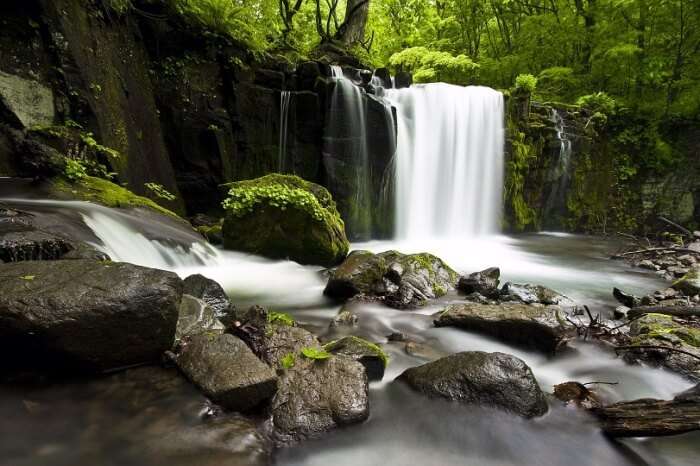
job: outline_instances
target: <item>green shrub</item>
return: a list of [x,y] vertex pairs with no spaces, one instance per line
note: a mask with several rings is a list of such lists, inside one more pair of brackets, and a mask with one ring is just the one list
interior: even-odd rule
[[534,92],[537,86],[538,79],[531,74],[521,74],[516,77],[515,82],[515,90],[521,93],[530,94]]
[[82,179],[88,175],[86,167],[82,161],[77,159],[66,158],[65,163],[64,170],[64,174],[66,178],[73,182],[77,181]]
[[582,96],[577,99],[576,104],[595,113],[600,113],[607,116],[614,115],[617,108],[617,102],[605,92],[597,92],[592,94]]

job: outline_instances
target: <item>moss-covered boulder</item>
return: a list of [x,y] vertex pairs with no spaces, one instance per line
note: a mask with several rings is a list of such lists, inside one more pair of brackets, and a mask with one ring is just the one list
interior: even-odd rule
[[700,294],[700,267],[692,269],[685,275],[673,284],[673,288],[680,291],[689,296]]
[[370,381],[382,379],[389,360],[388,356],[378,345],[356,336],[348,336],[328,343],[324,346],[324,350],[333,354],[342,354],[350,357],[359,362],[364,366]]
[[329,192],[321,186],[306,181],[296,176],[273,174],[256,179],[236,182],[229,185],[230,191],[223,205],[226,211],[223,227],[224,248],[243,251],[272,258],[288,258],[303,264],[330,266],[336,265],[346,257],[349,247],[343,221]]
[[361,296],[383,300],[387,305],[399,309],[413,308],[425,304],[428,300],[440,297],[456,287],[459,275],[439,258],[428,253],[410,254],[403,254],[396,251],[388,251],[378,254],[365,251],[353,251],[342,264],[330,272],[330,277],[324,292],[327,296],[344,301],[354,296]]

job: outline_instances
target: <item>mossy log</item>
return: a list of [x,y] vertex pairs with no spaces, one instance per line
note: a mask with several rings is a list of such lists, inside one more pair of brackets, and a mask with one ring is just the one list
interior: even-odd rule
[[651,314],[649,313],[661,314],[678,317],[687,317],[700,316],[700,306],[639,306],[633,308],[629,311],[627,313],[628,318],[635,318],[644,314]]
[[700,429],[700,402],[696,400],[678,400],[666,401],[651,399],[641,399],[633,401],[617,403],[603,408],[596,408],[590,411],[600,420],[603,431],[607,434],[614,437],[640,437],[676,435]]

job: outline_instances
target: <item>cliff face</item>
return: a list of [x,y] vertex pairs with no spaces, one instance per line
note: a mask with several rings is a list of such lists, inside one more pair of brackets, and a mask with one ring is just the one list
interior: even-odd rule
[[[555,230],[579,232],[612,233],[619,231],[647,233],[666,226],[659,222],[658,216],[666,217],[691,228],[700,227],[700,130],[697,123],[689,121],[671,121],[655,130],[653,122],[639,117],[632,112],[622,112],[601,125],[591,113],[576,107],[557,104],[530,103],[529,112],[521,110],[528,107],[527,97],[512,97],[509,102],[506,159],[507,170],[505,196],[506,228],[512,231]],[[656,160],[663,157],[663,163]]]
[[[0,5],[0,124],[0,175],[36,176],[23,160],[27,158],[15,131],[76,123],[103,145],[118,151],[120,156],[109,161],[110,168],[117,173],[117,181],[138,194],[150,195],[144,184],[156,182],[178,197],[176,201],[157,200],[166,206],[190,214],[217,211],[222,197],[219,185],[231,181],[253,178],[277,171],[288,172],[327,186],[336,198],[344,218],[358,217],[357,211],[375,212],[381,195],[383,178],[395,150],[394,122],[374,110],[377,101],[366,95],[369,127],[375,129],[369,149],[371,196],[358,206],[354,197],[356,180],[353,154],[342,150],[354,137],[352,127],[342,128],[329,136],[326,128],[331,97],[335,84],[328,66],[314,61],[294,67],[282,59],[254,60],[243,46],[192,30],[162,8],[144,2],[139,11],[121,16],[89,0],[8,0]],[[390,233],[390,216],[370,213],[370,224],[348,221],[348,234],[355,239]],[[280,152],[281,94],[285,89],[290,95],[287,115],[286,150]]]

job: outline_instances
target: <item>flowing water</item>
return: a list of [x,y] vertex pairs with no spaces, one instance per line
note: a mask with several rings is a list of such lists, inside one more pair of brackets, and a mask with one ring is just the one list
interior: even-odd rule
[[552,108],[551,119],[555,126],[557,137],[560,143],[558,155],[553,168],[550,173],[549,178],[550,187],[547,197],[543,216],[548,222],[557,221],[557,215],[561,212],[566,212],[566,200],[571,178],[570,170],[572,151],[572,143],[570,136],[567,132],[566,123],[559,110]]
[[287,146],[288,132],[289,114],[292,103],[293,96],[292,91],[282,90],[280,94],[280,124],[278,158],[278,172],[283,174],[287,170],[286,166]]
[[396,166],[397,188],[397,233],[400,238],[462,237],[496,232],[500,221],[503,177],[504,117],[503,94],[490,88],[475,86],[463,87],[438,83],[414,86],[410,88],[385,90],[384,95],[397,109],[398,121]]

